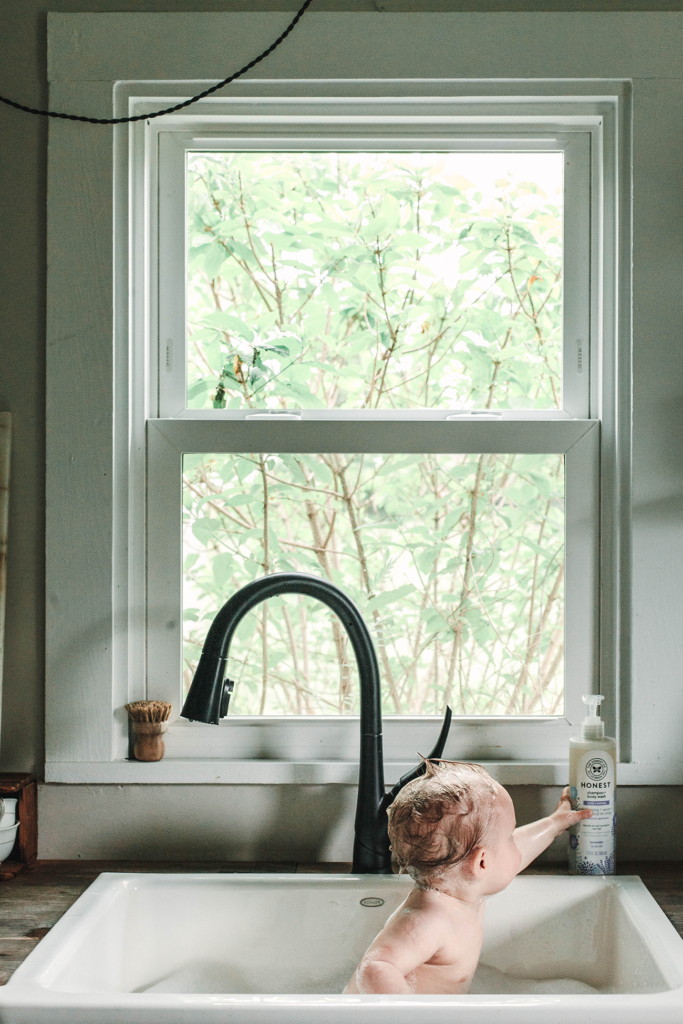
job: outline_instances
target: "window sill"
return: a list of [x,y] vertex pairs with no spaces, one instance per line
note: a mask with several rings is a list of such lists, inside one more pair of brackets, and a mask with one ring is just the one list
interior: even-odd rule
[[[126,760],[107,762],[47,762],[45,769],[45,782],[53,783],[105,785],[109,784],[260,785],[325,785],[330,784],[357,785],[358,764],[351,761],[296,761],[268,760],[174,759],[168,758],[160,762],[146,763]],[[568,762],[499,761],[483,763],[494,778],[504,785],[566,785],[568,776]],[[683,763],[624,763],[618,765],[618,784],[623,785],[683,785]],[[414,767],[414,763],[393,761],[385,764],[386,784],[393,785],[406,772]]]

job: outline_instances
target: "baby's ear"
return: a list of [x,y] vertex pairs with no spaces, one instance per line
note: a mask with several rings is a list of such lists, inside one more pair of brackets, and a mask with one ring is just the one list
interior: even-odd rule
[[468,858],[468,868],[476,880],[481,880],[485,875],[488,865],[488,855],[486,851],[482,846],[472,851]]

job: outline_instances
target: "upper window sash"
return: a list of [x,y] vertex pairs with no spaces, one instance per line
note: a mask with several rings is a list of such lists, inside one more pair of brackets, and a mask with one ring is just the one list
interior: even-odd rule
[[[406,113],[397,116],[395,104],[383,117],[358,113],[355,104],[351,114],[329,113],[336,105],[329,100],[317,106],[324,110],[314,116],[282,112],[284,100],[273,114],[271,105],[249,103],[249,113],[231,113],[188,132],[186,124],[149,123],[144,136],[144,158],[147,172],[150,224],[148,269],[150,365],[148,407],[152,416],[169,417],[242,419],[250,414],[248,410],[188,410],[186,402],[186,158],[189,151],[231,150],[384,151],[560,151],[564,153],[563,324],[562,414],[578,418],[591,416],[591,386],[592,366],[590,352],[591,152],[596,149],[592,136],[598,127],[588,118],[581,123],[547,125],[499,114],[497,119],[440,111],[439,116],[417,115],[409,106]],[[517,411],[504,411],[504,418],[546,419],[556,417],[559,412]],[[333,416],[366,416],[366,411],[332,411]],[[327,411],[310,411],[306,416],[324,416]],[[434,410],[443,419],[449,412]]]

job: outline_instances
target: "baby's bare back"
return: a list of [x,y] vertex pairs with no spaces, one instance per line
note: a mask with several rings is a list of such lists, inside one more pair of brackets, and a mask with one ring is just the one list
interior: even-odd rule
[[454,994],[467,992],[479,959],[483,935],[483,901],[475,906],[433,890],[415,889],[389,919],[362,959],[345,989],[346,993],[375,993]]

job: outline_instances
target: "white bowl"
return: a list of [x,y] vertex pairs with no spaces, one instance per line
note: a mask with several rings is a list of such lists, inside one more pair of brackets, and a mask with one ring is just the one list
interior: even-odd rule
[[16,814],[17,798],[0,798],[0,810],[2,810],[2,805],[4,802],[4,813],[0,818],[0,828],[6,827],[16,822]]
[[18,821],[16,824],[6,827],[0,827],[0,862],[5,860],[11,852],[14,845],[19,824]]

